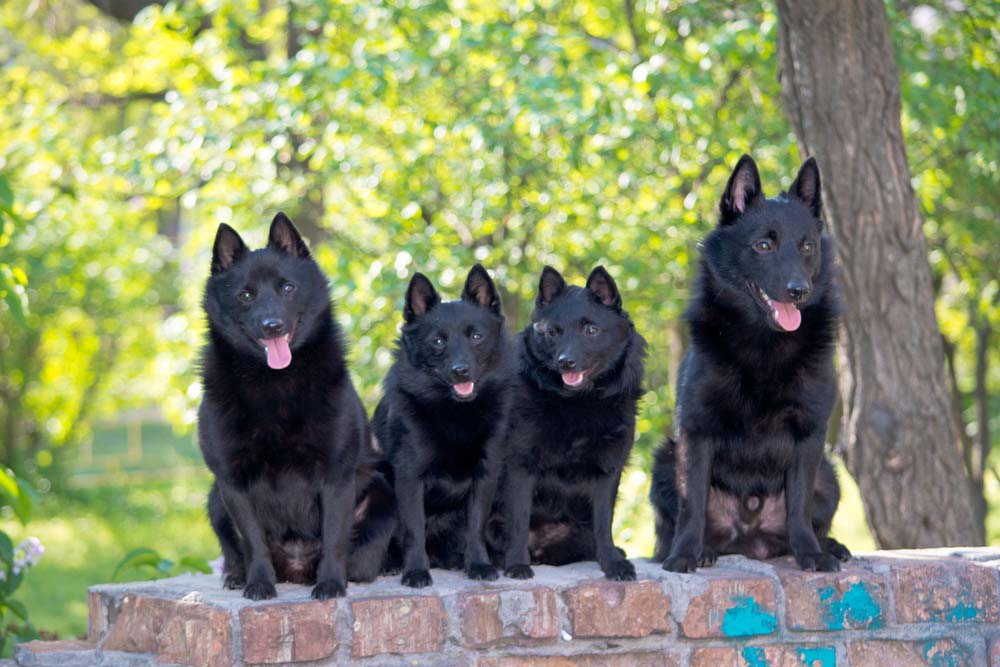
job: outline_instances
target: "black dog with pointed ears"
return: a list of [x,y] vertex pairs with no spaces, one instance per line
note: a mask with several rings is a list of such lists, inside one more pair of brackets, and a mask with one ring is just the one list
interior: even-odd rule
[[845,547],[827,535],[839,501],[839,486],[832,466],[824,454],[826,429],[836,395],[833,358],[839,308],[833,273],[833,249],[822,220],[820,173],[813,157],[805,161],[788,192],[769,199],[764,197],[756,164],[745,154],[738,162],[721,199],[719,225],[703,242],[700,271],[686,315],[692,342],[679,370],[676,418],[679,439],[666,443],[656,454],[651,495],[657,519],[656,557],[668,571],[689,572],[714,563],[717,555],[737,553],[761,560],[792,553],[801,569],[832,571],[851,556]]
[[531,323],[518,337],[518,379],[503,483],[502,506],[494,551],[504,554],[505,573],[512,578],[532,578],[531,563],[558,565],[583,560],[597,560],[608,579],[634,580],[636,570],[612,541],[612,518],[621,474],[633,445],[638,400],[641,396],[645,344],[622,307],[621,297],[613,279],[603,267],[594,268],[584,287],[569,286],[555,269],[544,267]]
[[378,472],[365,412],[348,374],[340,331],[334,319],[326,279],[290,220],[281,212],[273,219],[266,248],[250,251],[233,229],[223,223],[218,229],[204,302],[209,327],[202,368],[204,394],[199,413],[199,442],[205,460],[215,479],[208,500],[209,517],[224,554],[224,587],[243,588],[244,597],[256,600],[276,597],[275,582],[316,583],[311,595],[319,600],[344,594],[347,580],[368,581],[378,575],[397,518],[392,488]]
[[459,301],[442,302],[430,281],[421,273],[413,275],[406,294],[403,326],[395,362],[384,382],[384,395],[373,416],[375,434],[387,454],[399,503],[400,525],[390,553],[389,571],[402,567],[402,584],[421,588],[433,582],[428,568],[465,569],[470,579],[493,580],[499,577],[485,549],[484,530],[491,508],[502,463],[502,449],[507,433],[511,394],[509,347],[498,291],[485,269],[477,263],[470,271]]

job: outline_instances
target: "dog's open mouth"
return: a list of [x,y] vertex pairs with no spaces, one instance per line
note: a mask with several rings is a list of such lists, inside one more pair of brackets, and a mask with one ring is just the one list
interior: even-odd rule
[[563,372],[561,375],[564,385],[570,388],[578,388],[582,386],[586,378],[590,372],[590,368],[586,370],[582,371]]
[[747,280],[747,284],[750,292],[759,306],[767,313],[771,324],[781,331],[791,332],[797,330],[801,324],[801,313],[795,304],[780,302],[771,298],[765,291],[752,281]]
[[474,396],[475,390],[475,382],[471,381],[460,383],[455,383],[451,384],[452,389],[456,397],[460,399],[470,399]]
[[257,339],[257,342],[265,349],[267,364],[271,369],[280,370],[286,368],[290,365],[292,358],[290,346],[293,339],[298,323],[297,321],[290,332],[270,339]]

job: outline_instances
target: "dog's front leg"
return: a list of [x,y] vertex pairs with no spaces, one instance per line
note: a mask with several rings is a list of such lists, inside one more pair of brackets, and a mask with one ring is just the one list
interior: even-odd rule
[[[473,481],[467,504],[465,565],[468,577],[475,580],[493,581],[499,577],[496,569],[490,562],[485,546],[483,532],[496,492],[499,464],[492,461],[486,461],[484,474]],[[488,456],[498,456],[496,452],[487,447]]]
[[681,464],[678,473],[681,477],[680,509],[672,547],[669,555],[662,565],[665,570],[677,572],[692,572],[696,570],[703,551],[707,501],[711,477],[711,466],[716,446],[710,438],[693,438],[682,432],[678,445],[683,448],[683,455],[679,457]]
[[321,600],[341,596],[346,593],[346,567],[350,544],[350,535],[355,497],[356,478],[353,472],[344,479],[324,483],[320,492],[322,527],[322,553],[317,572],[317,582],[312,591],[312,597]]
[[254,601],[277,597],[275,571],[266,544],[263,530],[257,518],[248,494],[233,484],[218,480],[219,491],[226,510],[232,518],[242,539],[242,544],[246,567],[246,584],[243,591],[243,596]]
[[595,482],[592,500],[592,517],[597,560],[606,577],[611,580],[630,581],[636,578],[635,568],[622,554],[614,544],[612,533],[613,513],[622,469],[618,468]]
[[535,478],[529,471],[509,465],[505,481],[503,514],[507,537],[504,568],[506,576],[517,579],[528,579],[534,576],[530,563],[530,556],[528,548],[530,521]]
[[814,494],[816,473],[823,454],[825,432],[820,430],[808,438],[795,443],[793,464],[786,470],[785,481],[786,525],[792,552],[798,564],[803,570],[816,571],[837,571],[841,568],[836,557],[822,550],[812,525],[812,499]]
[[407,586],[418,588],[426,587],[433,583],[429,570],[429,562],[426,550],[424,499],[424,482],[415,475],[415,471],[397,470],[395,484],[400,520],[403,530],[404,568],[401,583]]

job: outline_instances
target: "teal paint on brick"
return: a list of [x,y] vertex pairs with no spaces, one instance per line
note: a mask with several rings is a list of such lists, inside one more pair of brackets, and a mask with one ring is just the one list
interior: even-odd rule
[[834,587],[826,587],[819,592],[819,597],[823,608],[823,620],[829,630],[842,630],[846,628],[880,628],[884,626],[884,621],[881,607],[873,597],[867,585],[862,582],[854,584],[837,599]]
[[805,667],[836,667],[837,664],[835,647],[830,647],[798,648],[797,651],[799,659]]
[[769,667],[766,658],[765,652],[763,648],[755,647],[745,647],[742,651],[742,656],[747,666],[748,667]]
[[930,667],[967,667],[968,663],[963,652],[960,648],[954,647],[948,650],[931,655],[931,651],[937,646],[937,641],[930,641],[923,644],[922,653],[926,664]]
[[975,603],[971,594],[967,591],[962,591],[957,602],[945,615],[944,620],[954,622],[971,621],[976,620],[981,610]]
[[731,599],[735,604],[727,610],[724,615],[721,630],[726,637],[735,637],[768,634],[773,633],[777,625],[776,615],[767,612],[751,596],[735,596]]

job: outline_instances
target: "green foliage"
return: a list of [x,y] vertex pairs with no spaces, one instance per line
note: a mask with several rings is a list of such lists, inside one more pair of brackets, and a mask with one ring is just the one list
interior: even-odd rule
[[[38,638],[38,633],[29,618],[28,611],[24,603],[14,597],[30,569],[36,565],[44,551],[37,539],[29,538],[16,546],[6,530],[0,529],[0,655],[8,655],[11,648],[11,641],[28,641]],[[15,516],[23,525],[28,522],[34,501],[34,490],[23,480],[15,476],[11,471],[0,468],[0,504],[11,507]]]
[[124,573],[132,575],[129,579],[134,580],[136,575],[145,579],[155,579],[173,576],[186,573],[199,573],[208,574],[212,572],[210,565],[205,559],[188,555],[180,557],[176,562],[162,556],[156,551],[147,547],[140,547],[129,552],[117,563],[111,576],[112,581],[119,581],[119,575]]

